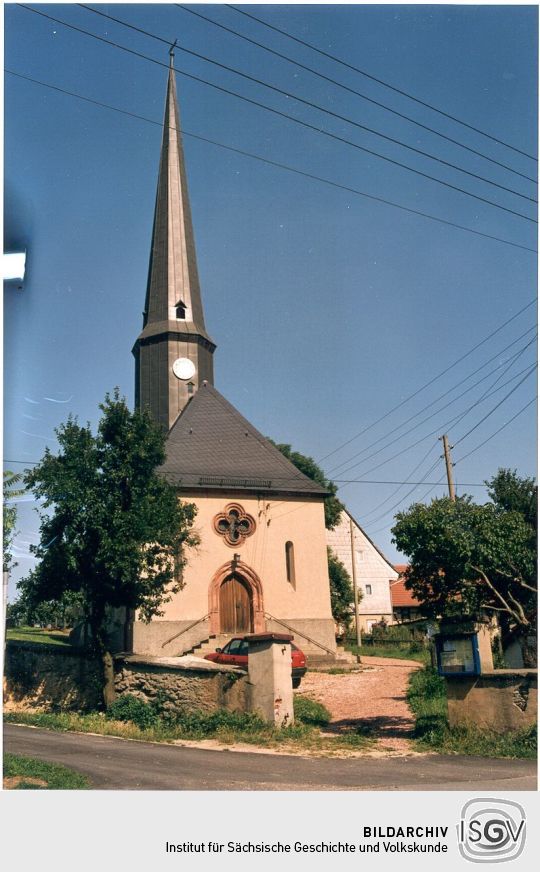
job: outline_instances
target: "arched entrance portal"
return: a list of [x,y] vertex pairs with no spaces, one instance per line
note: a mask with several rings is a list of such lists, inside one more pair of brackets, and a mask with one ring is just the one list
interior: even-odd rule
[[253,632],[252,598],[251,593],[241,576],[233,572],[220,586],[219,597],[220,633],[225,634],[237,634]]
[[209,618],[211,635],[225,634],[258,633],[266,631],[265,623],[262,584],[257,574],[247,565],[240,560],[227,562],[216,572],[209,586]]

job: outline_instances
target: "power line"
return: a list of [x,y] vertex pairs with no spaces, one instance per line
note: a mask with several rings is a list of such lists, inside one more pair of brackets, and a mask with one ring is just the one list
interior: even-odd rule
[[[418,503],[422,503],[426,498],[437,486],[441,486],[446,487],[446,482],[442,481],[447,477],[444,472],[439,481],[434,484],[419,498]],[[388,523],[382,527],[375,530],[370,531],[369,535],[374,536],[380,532],[388,530]],[[369,524],[365,526],[369,526]]]
[[[434,435],[442,429],[444,430],[461,420],[465,415],[461,412],[452,418],[432,431],[385,460],[382,461],[365,472],[366,475],[385,465],[423,442],[428,438]],[[375,456],[386,449],[422,424],[434,415],[431,415],[423,421],[411,428],[403,434],[365,458],[353,464],[339,474],[345,475],[353,469]],[[523,370],[489,394],[491,396],[516,379],[522,374]],[[467,414],[479,404],[475,403],[466,410],[465,414]],[[532,374],[537,365],[533,365],[529,370],[526,377]]]
[[[359,97],[364,100],[385,110],[443,139],[532,183],[537,184],[537,180],[524,174],[505,164],[421,122],[397,110],[306,65],[297,60],[286,55],[206,16],[179,3],[175,5],[183,11],[199,18],[237,37],[262,49],[267,52],[296,66]],[[83,4],[78,5],[91,9]]]
[[431,474],[439,462],[439,458],[436,459],[425,475],[423,480],[419,484],[415,484],[401,499],[380,515],[369,522],[371,524],[377,523],[379,521],[387,515],[393,512],[395,508],[396,508],[408,499],[411,495],[420,485],[425,483],[425,479]]
[[[534,224],[538,224],[537,220],[455,185],[437,178],[379,153],[338,135],[322,129],[321,128],[233,91],[186,72],[173,67],[179,74],[248,103],[256,106],[305,128],[378,158],[386,162],[399,167],[462,194],[520,218]],[[155,64],[169,69],[169,65],[136,51],[104,38],[23,4],[16,4],[21,8],[97,40]]]
[[282,29],[270,24],[254,15],[230,4],[224,4],[236,12],[254,20],[263,25],[310,49],[375,82],[445,117],[467,128],[536,162],[537,158],[518,148],[474,126],[451,114],[446,112],[427,102],[422,100],[407,92],[333,55],[320,49],[312,44],[297,37]]
[[[268,165],[327,185],[332,187],[412,214],[479,236],[536,254],[536,249],[526,246],[449,221],[368,193],[298,169],[244,150],[230,146],[202,136],[182,130],[182,135],[201,141]],[[5,68],[5,72],[16,77],[50,89],[60,93],[150,124],[163,128],[163,123],[111,105],[24,75]]]
[[[459,417],[455,423],[459,423],[470,411],[484,399],[488,396],[497,383],[506,373],[509,369],[516,361],[525,351],[534,340],[534,339],[526,345],[515,355],[511,358],[509,363],[505,364],[505,370],[496,380],[473,405],[463,412]],[[391,499],[394,495],[398,493],[401,488],[402,484],[400,482],[400,486],[391,494],[386,498],[377,506],[364,515],[359,517],[367,517],[375,512],[379,508],[380,508]],[[426,454],[414,468],[408,477],[410,480],[414,474],[424,462],[432,451],[433,451],[433,447],[438,447],[436,442],[435,445],[430,448]],[[462,381],[465,381],[472,376],[468,376],[468,377]],[[479,368],[482,369],[486,364]],[[462,483],[462,486],[465,486],[465,483]],[[455,387],[450,389],[451,392]],[[507,349],[503,349],[504,352]],[[529,330],[525,332],[530,332]],[[466,486],[471,486],[470,484]],[[440,409],[437,411],[441,411]],[[471,374],[474,375],[475,373]],[[492,373],[488,374],[491,375]],[[516,344],[515,343],[510,344]],[[336,481],[336,479],[333,480]]]
[[528,408],[537,400],[537,394],[513,416],[482,442],[465,455],[458,459],[455,463],[460,463],[478,450],[497,435],[514,421]]
[[[496,370],[505,367],[504,371],[494,383],[488,387],[485,393],[460,415],[458,423],[487,396],[491,395],[495,383],[505,375],[510,368],[536,339],[536,334],[530,341],[511,357],[509,361],[505,361],[474,383],[461,393],[426,417],[383,447],[388,447],[418,427],[456,402],[484,381],[492,376]],[[417,418],[425,411],[438,402],[462,384],[467,381],[480,370],[488,364],[486,363],[465,378],[410,417],[387,433],[362,449],[354,455],[336,465],[329,470],[330,474],[349,464],[361,454],[380,443],[384,439],[396,432],[409,423]],[[357,463],[363,463],[365,459]]]
[[472,409],[477,406],[486,398],[493,395],[495,386],[514,365],[517,361],[537,338],[537,333],[533,338],[505,363],[503,372],[498,377],[484,392],[473,405],[462,414],[453,425],[454,427],[461,422]]
[[[383,133],[301,97],[293,93],[289,92],[206,56],[177,44],[174,48],[183,52],[273,91],[279,94],[322,112],[327,115],[350,124],[360,129],[436,162],[511,194],[533,203],[537,203],[536,199],[443,159],[437,156]],[[84,9],[97,15],[113,21],[123,26],[170,46],[170,41],[148,31],[105,13],[84,4],[77,4]],[[404,168],[416,173],[417,170],[405,164],[398,164]],[[386,160],[386,156],[368,150],[368,152]]]
[[[403,482],[392,480],[355,479],[349,479],[345,480],[335,479],[336,483],[345,483],[350,484],[354,483],[382,485],[411,484],[415,483],[408,479]],[[10,459],[4,459],[3,464],[18,464],[30,466],[38,465],[43,461],[26,461]],[[285,481],[298,482],[298,479],[293,477],[289,478],[277,477],[272,478],[276,481]],[[464,485],[472,487],[485,487],[484,483],[462,483]],[[421,482],[416,482],[416,484],[426,483],[422,480]],[[193,475],[192,470],[188,474]],[[179,471],[178,475],[184,474]],[[224,478],[228,477],[224,474]]]
[[518,317],[525,311],[535,304],[536,300],[534,299],[530,301],[521,309],[474,346],[443,370],[383,415],[341,444],[333,450],[317,460],[318,464],[339,451],[384,420],[400,408],[434,383],[468,357],[496,335]]
[[413,482],[411,478],[424,463],[435,448],[438,448],[438,440],[428,448],[428,450],[411,472],[405,482],[400,482],[398,487],[383,500],[368,512],[360,515],[358,519],[364,519],[375,513],[393,498],[405,484],[421,484],[418,482]]
[[537,368],[537,363],[532,368],[505,396],[502,400],[498,403],[474,426],[464,434],[461,438],[454,442],[454,447],[458,445],[473,432],[498,409],[521,385]]

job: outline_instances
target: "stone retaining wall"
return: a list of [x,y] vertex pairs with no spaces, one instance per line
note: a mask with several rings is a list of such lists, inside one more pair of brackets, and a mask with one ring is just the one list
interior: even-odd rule
[[101,699],[101,690],[99,668],[94,659],[88,657],[84,652],[74,649],[57,646],[10,640],[6,645],[4,676],[4,700],[39,707],[83,711],[96,710]]
[[446,677],[449,723],[450,727],[471,725],[501,733],[520,730],[533,725],[537,720],[537,670],[516,670],[504,669],[486,672],[478,676],[464,678]]
[[248,706],[247,693],[247,676],[245,671],[197,660],[193,657],[177,658],[154,658],[137,655],[116,658],[116,689],[118,694],[129,693],[150,702],[159,699],[165,711],[201,711],[207,713],[223,708],[233,711],[247,711]]
[[[203,711],[207,713],[222,708],[231,710],[246,711],[248,707],[248,680],[245,672],[234,667],[222,666],[194,658],[155,658],[136,655],[116,655],[115,660],[115,686],[118,694],[131,693],[149,702],[158,698],[169,711]],[[57,710],[91,711],[99,707],[101,700],[100,674],[98,664],[84,653],[75,649],[12,641],[6,647],[4,686],[4,700],[8,702]]]

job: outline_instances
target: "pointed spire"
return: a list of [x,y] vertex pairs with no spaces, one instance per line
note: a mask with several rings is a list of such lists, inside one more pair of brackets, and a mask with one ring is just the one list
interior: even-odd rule
[[192,222],[183,150],[174,68],[174,42],[169,52],[170,61],[158,181],[144,317],[144,328],[164,322],[177,321],[178,305],[184,308],[183,328],[189,332],[196,333],[211,341],[206,332],[199,282]]
[[137,408],[145,409],[168,431],[205,379],[213,385],[213,353],[216,347],[206,332],[199,282],[176,91],[173,44],[169,52],[170,59],[163,131],[143,325],[143,329],[132,348],[135,359],[135,401]]

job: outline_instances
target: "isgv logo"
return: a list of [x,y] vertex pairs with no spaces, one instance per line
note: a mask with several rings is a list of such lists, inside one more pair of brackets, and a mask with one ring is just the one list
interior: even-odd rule
[[470,800],[463,807],[458,828],[458,842],[461,855],[467,860],[480,863],[485,862],[493,863],[513,860],[521,854],[524,848],[526,835],[526,817],[524,809],[517,803],[508,800],[484,798]]

